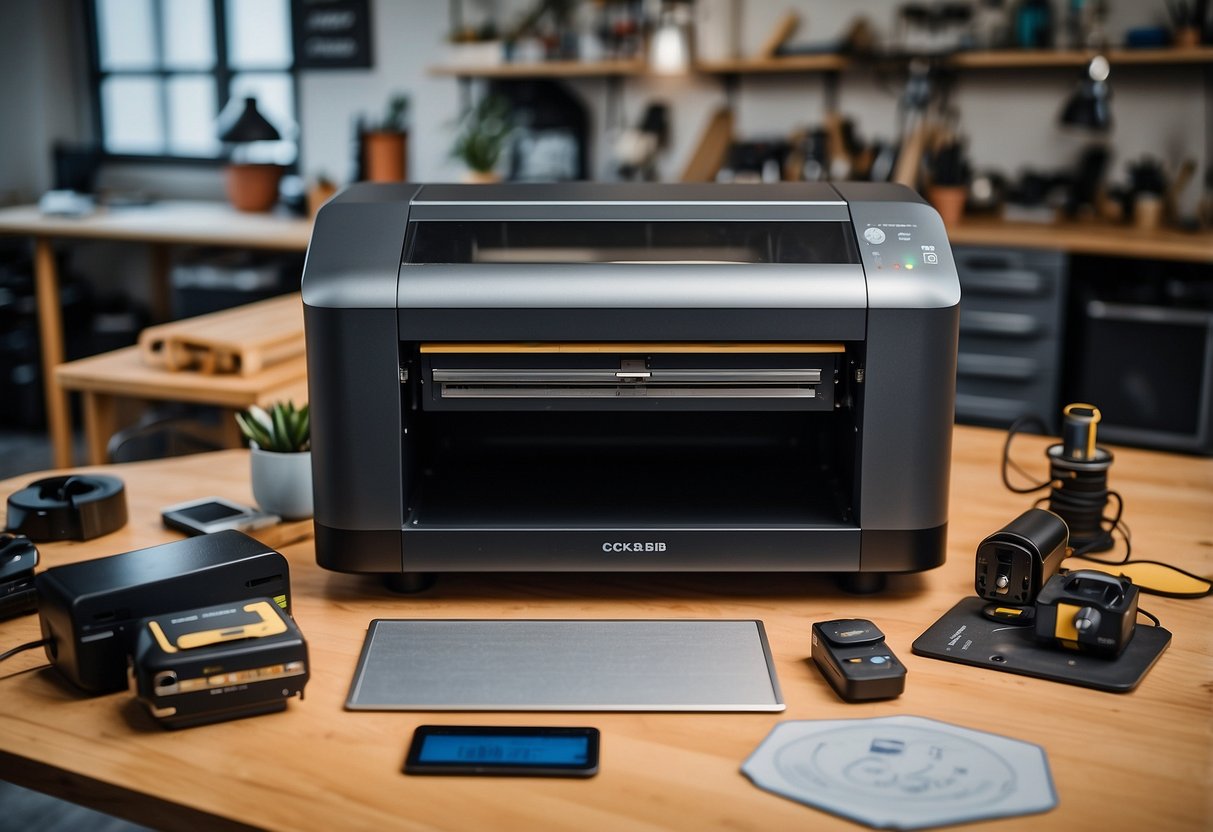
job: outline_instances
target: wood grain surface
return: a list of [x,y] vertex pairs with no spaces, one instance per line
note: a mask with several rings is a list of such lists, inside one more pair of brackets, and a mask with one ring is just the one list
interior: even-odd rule
[[305,355],[303,307],[300,293],[292,293],[216,312],[146,328],[139,334],[138,345],[147,364],[171,370],[215,374],[255,375],[271,365]]
[[[844,595],[825,575],[555,575],[493,574],[441,576],[433,589],[419,596],[392,596],[370,577],[328,573],[316,567],[310,540],[281,547],[291,563],[295,616],[309,643],[312,675],[304,701],[292,701],[284,713],[174,732],[161,730],[127,692],[88,698],[62,683],[38,652],[23,653],[0,665],[0,777],[170,830],[256,826],[273,829],[611,829],[852,830],[855,824],[758,790],[738,769],[775,723],[789,719],[833,719],[915,714],[1039,743],[1048,753],[1061,805],[1046,815],[981,823],[981,830],[1196,830],[1213,828],[1213,601],[1148,597],[1142,604],[1175,633],[1172,645],[1135,693],[1111,694],[912,656],[910,642],[972,588],[975,545],[1027,507],[1029,499],[1004,491],[997,474],[1002,432],[960,427],[955,432],[948,564],[929,573],[893,578],[888,591],[876,596]],[[765,623],[788,709],[784,714],[453,714],[344,712],[343,705],[368,622],[375,618],[759,618]],[[405,777],[400,771],[413,727],[426,723],[594,725],[602,730],[601,774],[589,780]],[[1116,448],[1111,481],[1125,497],[1136,552],[1204,574],[1213,573],[1213,460]],[[42,545],[44,565],[60,564],[166,542],[176,536],[159,525],[160,506],[209,493],[249,502],[247,453],[227,452],[110,468],[128,484],[131,521],[124,529],[91,542]],[[852,705],[841,703],[808,660],[810,623],[836,617],[871,617],[908,667],[906,692],[895,701]],[[32,616],[0,623],[0,649],[38,638],[37,619]],[[1015,456],[1042,474],[1044,438],[1020,437]],[[31,475],[0,483],[6,495],[35,477]]]

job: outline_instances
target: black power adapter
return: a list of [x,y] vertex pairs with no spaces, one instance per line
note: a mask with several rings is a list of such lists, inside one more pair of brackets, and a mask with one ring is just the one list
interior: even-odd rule
[[1066,524],[1059,516],[1047,510],[1032,507],[1003,528],[985,538],[977,548],[975,563],[975,589],[978,596],[989,601],[1018,606],[1032,605],[1044,585],[1058,570],[1067,553],[1069,532]]

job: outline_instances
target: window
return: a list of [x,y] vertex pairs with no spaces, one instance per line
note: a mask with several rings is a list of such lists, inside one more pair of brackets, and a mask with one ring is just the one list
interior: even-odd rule
[[248,160],[291,164],[297,156],[298,125],[289,0],[85,0],[90,12],[94,101],[96,106],[97,132],[105,155],[137,158],[218,159],[224,151],[218,139],[220,120],[239,115],[245,97],[255,97],[259,111],[278,129],[283,141],[259,143],[247,149]]

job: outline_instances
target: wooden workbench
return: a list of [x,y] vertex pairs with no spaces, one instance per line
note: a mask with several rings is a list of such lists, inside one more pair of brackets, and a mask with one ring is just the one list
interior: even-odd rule
[[291,400],[299,404],[307,402],[306,358],[301,355],[273,365],[254,375],[204,374],[188,370],[172,371],[149,365],[135,346],[62,364],[55,368],[55,379],[60,391],[81,393],[89,464],[101,464],[107,460],[107,443],[119,427],[116,404],[120,398],[141,401],[182,402],[215,406],[221,409],[221,433],[225,445],[237,446],[240,436],[233,414],[254,405],[267,406],[275,402]]
[[[1213,598],[1187,601],[1150,597],[1142,604],[1175,633],[1172,645],[1135,693],[1111,694],[912,656],[910,642],[956,601],[972,592],[975,544],[1028,507],[1029,499],[1004,491],[997,474],[1002,432],[960,427],[955,433],[948,563],[931,573],[894,578],[888,592],[875,596],[843,595],[825,575],[447,575],[422,596],[392,596],[373,579],[319,570],[309,541],[281,547],[291,562],[295,615],[309,643],[312,673],[304,701],[292,701],[287,712],[176,732],[160,730],[128,693],[86,698],[62,682],[37,651],[21,654],[0,665],[0,777],[165,829],[259,827],[275,829],[608,829],[853,830],[849,822],[758,790],[738,770],[743,760],[779,720],[921,715],[1039,743],[1047,750],[1061,804],[1047,815],[981,823],[980,830],[1201,830],[1213,827]],[[781,714],[506,714],[345,712],[343,705],[368,621],[379,617],[560,618],[760,618],[765,624],[788,710]],[[406,777],[399,772],[413,727],[426,723],[595,725],[602,730],[602,773],[589,780]],[[1213,573],[1213,460],[1117,448],[1111,479],[1125,498],[1136,552],[1205,574]],[[161,505],[210,493],[249,501],[248,460],[244,451],[226,452],[111,468],[128,486],[131,518],[126,528],[95,541],[42,546],[48,566],[155,544],[175,538],[158,524]],[[808,660],[810,623],[835,617],[868,617],[877,622],[909,670],[906,692],[895,701],[852,705],[841,703]],[[0,649],[38,638],[36,617],[0,622]],[[1030,468],[1042,470],[1044,439],[1021,437],[1015,453]],[[0,483],[4,495],[25,484],[32,475]]]
[[34,267],[44,391],[54,464],[63,467],[71,464],[71,417],[66,393],[55,385],[54,370],[64,359],[63,323],[59,298],[59,279],[53,244],[60,240],[103,240],[145,244],[150,248],[152,273],[152,305],[159,319],[165,318],[168,305],[168,279],[171,246],[193,245],[304,252],[310,239],[311,221],[277,214],[242,213],[221,202],[185,201],[161,201],[145,206],[105,209],[83,217],[64,217],[43,215],[36,206],[22,206],[0,209],[0,234],[29,236],[34,240]]

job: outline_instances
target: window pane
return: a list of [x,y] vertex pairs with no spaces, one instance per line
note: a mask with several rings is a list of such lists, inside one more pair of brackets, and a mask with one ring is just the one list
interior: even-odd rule
[[96,0],[96,6],[100,65],[103,70],[151,69],[156,67],[157,57],[151,0]]
[[101,86],[102,108],[104,120],[104,143],[106,150],[112,153],[146,154],[164,152],[165,144],[160,80],[149,77],[111,77],[103,80]]
[[228,31],[228,61],[234,69],[277,69],[289,67],[293,59],[289,5],[289,0],[227,0],[226,11],[226,23]]
[[169,79],[167,89],[168,97],[169,153],[173,155],[208,157],[217,157],[221,146],[217,138],[215,85],[212,75],[182,75]]
[[210,70],[215,62],[213,7],[211,0],[159,0],[164,29],[162,54],[165,67],[172,69]]

